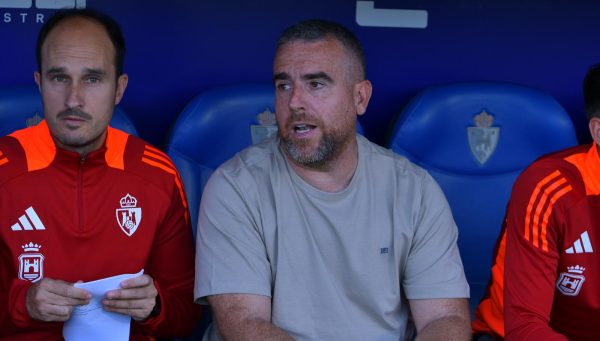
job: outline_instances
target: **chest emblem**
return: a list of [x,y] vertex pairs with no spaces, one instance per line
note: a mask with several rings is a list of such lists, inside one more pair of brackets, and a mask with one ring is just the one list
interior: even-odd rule
[[35,282],[43,278],[43,266],[44,256],[39,252],[42,245],[35,244],[31,242],[22,246],[24,252],[18,257],[19,261],[19,279]]
[[136,231],[141,221],[142,217],[142,210],[140,207],[136,207],[137,205],[137,199],[128,193],[126,196],[120,199],[120,208],[116,210],[116,218],[119,225],[121,229],[125,234],[129,236],[133,235]]
[[583,272],[586,271],[584,267],[578,265],[574,266],[568,266],[567,269],[569,271],[560,273],[560,275],[556,283],[556,287],[563,295],[570,296],[577,296],[579,293],[585,280],[585,276],[583,276]]

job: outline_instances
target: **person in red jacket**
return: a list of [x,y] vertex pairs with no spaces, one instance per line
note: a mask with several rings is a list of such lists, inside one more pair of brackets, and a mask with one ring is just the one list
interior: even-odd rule
[[486,334],[494,339],[521,340],[600,340],[600,273],[595,272],[600,268],[600,259],[597,255],[600,249],[600,66],[594,66],[588,73],[584,82],[584,98],[589,120],[589,129],[594,143],[574,147],[542,157],[531,165],[519,176],[513,188],[502,233],[498,243],[488,294],[480,303],[472,326],[475,334]]
[[129,77],[123,73],[125,44],[120,28],[112,18],[91,10],[70,10],[57,13],[44,24],[38,36],[37,54],[38,70],[34,75],[42,96],[45,119],[36,126],[17,131],[0,139],[0,309],[0,339],[45,340],[62,339],[63,322],[69,320],[75,306],[87,304],[91,297],[90,293],[73,285],[80,280],[86,282],[116,275],[144,271],[144,275],[121,282],[120,289],[109,291],[101,302],[104,310],[132,316],[130,339],[184,336],[192,331],[200,316],[200,307],[193,303],[194,250],[186,198],[180,177],[170,159],[162,152],[142,140],[108,126],[114,107],[121,101]]

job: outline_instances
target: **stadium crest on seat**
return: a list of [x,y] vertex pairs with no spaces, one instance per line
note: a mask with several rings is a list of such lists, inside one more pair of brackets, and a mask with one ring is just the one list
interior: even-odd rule
[[468,141],[471,152],[480,165],[484,165],[488,161],[495,151],[499,140],[500,128],[492,126],[494,120],[493,116],[487,113],[485,109],[483,109],[480,114],[474,116],[475,126],[468,127]]
[[260,125],[251,125],[251,138],[252,144],[256,144],[261,142],[277,134],[278,129],[276,123],[276,117],[274,113],[267,107],[265,110],[257,115],[257,120]]

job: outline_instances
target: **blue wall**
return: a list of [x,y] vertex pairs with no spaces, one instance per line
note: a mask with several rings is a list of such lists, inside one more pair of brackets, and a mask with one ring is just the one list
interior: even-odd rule
[[[438,0],[374,0],[375,9],[415,9],[427,11],[427,28],[369,27],[356,24],[357,2],[349,0],[310,0],[298,1],[266,0],[177,0],[171,1],[61,0],[66,3],[78,3],[107,12],[121,23],[127,39],[128,49],[125,67],[131,78],[122,106],[132,117],[142,136],[157,145],[162,146],[168,127],[190,99],[198,93],[212,86],[243,82],[270,81],[272,60],[275,40],[283,28],[300,19],[318,17],[336,20],[353,30],[362,41],[366,50],[368,78],[374,83],[374,94],[367,114],[360,119],[367,136],[381,144],[391,120],[417,91],[431,85],[464,80],[501,80],[534,86],[551,94],[567,109],[576,124],[580,139],[587,142],[587,129],[581,96],[581,81],[588,67],[600,60],[600,25],[597,21],[600,4],[594,1],[490,0]],[[35,18],[50,15],[55,10],[35,8],[43,6],[43,1],[0,0],[0,86],[33,84],[35,39],[40,26]],[[20,9],[6,8],[9,2],[26,4]]]

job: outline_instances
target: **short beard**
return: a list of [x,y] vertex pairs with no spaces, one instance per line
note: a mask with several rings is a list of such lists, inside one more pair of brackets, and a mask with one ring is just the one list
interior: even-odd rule
[[312,152],[303,152],[302,149],[306,147],[309,142],[300,140],[295,142],[291,139],[281,137],[282,146],[285,152],[292,160],[298,164],[309,168],[318,169],[324,169],[328,165],[329,161],[333,160],[339,154],[341,142],[331,134],[326,134],[320,142],[316,149]]

